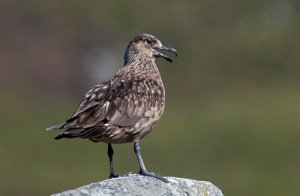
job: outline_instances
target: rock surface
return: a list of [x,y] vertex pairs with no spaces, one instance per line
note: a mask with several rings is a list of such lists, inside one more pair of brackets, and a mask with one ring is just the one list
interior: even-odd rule
[[94,183],[84,186],[78,188],[73,190],[66,191],[61,193],[53,194],[53,196],[106,196],[112,195],[119,196],[117,195],[128,196],[174,196],[172,195],[178,196],[187,195],[191,196],[195,195],[204,196],[223,196],[222,191],[211,183],[206,181],[200,181],[182,178],[172,177],[166,177],[171,183],[166,183],[151,177],[140,176],[134,174],[130,174],[129,176],[110,179]]

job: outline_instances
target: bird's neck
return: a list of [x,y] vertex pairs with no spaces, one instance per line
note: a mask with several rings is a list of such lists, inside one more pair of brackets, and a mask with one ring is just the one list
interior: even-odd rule
[[146,77],[150,79],[157,80],[161,80],[161,77],[157,66],[155,62],[155,58],[146,57],[138,56],[137,58],[131,59],[127,61],[127,62],[120,71],[120,74],[124,76],[135,77],[139,78],[142,77]]

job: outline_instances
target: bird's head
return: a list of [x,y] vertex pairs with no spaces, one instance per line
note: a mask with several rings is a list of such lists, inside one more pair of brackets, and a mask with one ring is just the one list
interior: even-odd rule
[[166,55],[160,52],[160,50],[164,50],[173,53],[177,56],[177,51],[173,48],[164,46],[155,36],[148,34],[140,34],[132,39],[129,44],[126,50],[125,57],[125,65],[129,62],[136,58],[143,57],[155,59],[160,57],[165,59],[170,62],[172,62],[172,59]]

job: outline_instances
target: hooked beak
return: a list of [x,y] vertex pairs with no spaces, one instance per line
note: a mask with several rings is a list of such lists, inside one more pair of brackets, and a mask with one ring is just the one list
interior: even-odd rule
[[[164,46],[164,45],[159,46],[161,47],[154,48],[156,49],[168,51],[176,55],[174,56],[177,57],[177,51],[173,48]],[[165,59],[170,62],[173,62],[173,60],[169,57],[156,50],[157,54],[156,55],[157,57],[161,57]]]

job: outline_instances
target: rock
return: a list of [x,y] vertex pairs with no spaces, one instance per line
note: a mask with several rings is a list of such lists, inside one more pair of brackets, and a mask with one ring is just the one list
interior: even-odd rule
[[129,174],[128,176],[124,177],[115,178],[102,181],[83,186],[73,190],[69,190],[61,193],[53,194],[53,196],[108,196],[112,195],[119,196],[117,195],[128,196],[174,196],[172,195],[178,196],[187,195],[191,196],[195,195],[204,196],[223,196],[222,191],[211,183],[206,181],[200,181],[182,178],[172,177],[166,177],[171,183],[166,183],[159,180],[151,177],[147,177],[134,174]]

